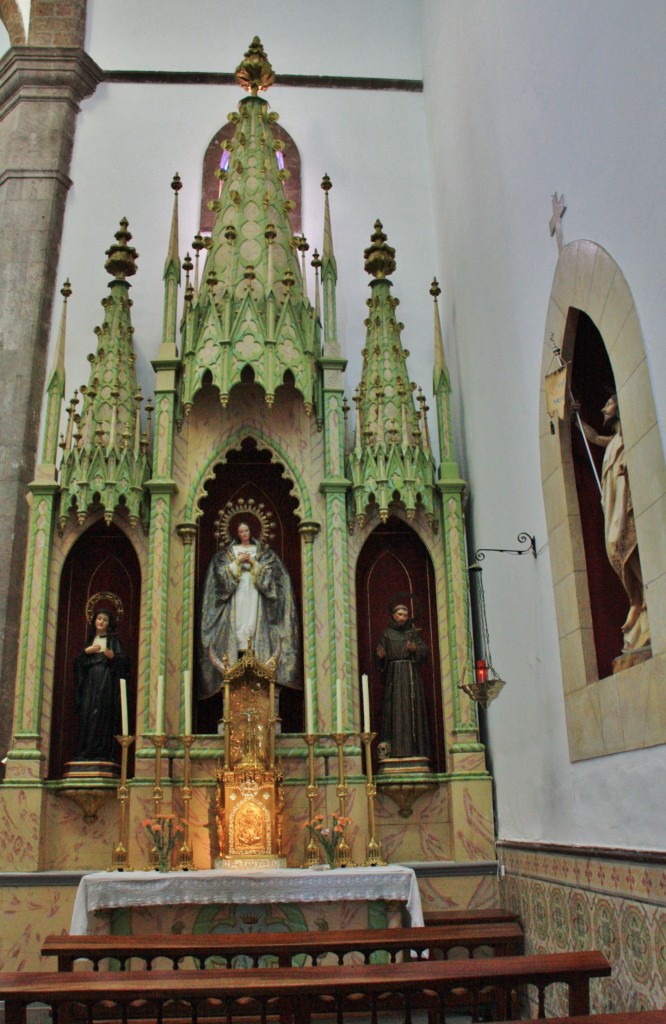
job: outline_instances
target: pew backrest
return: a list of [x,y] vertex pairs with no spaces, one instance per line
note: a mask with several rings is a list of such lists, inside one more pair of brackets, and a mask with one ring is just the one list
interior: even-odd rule
[[272,963],[285,967],[292,965],[317,964],[325,957],[335,964],[352,957],[367,962],[376,962],[379,958],[393,962],[400,957],[447,956],[453,951],[465,951],[469,956],[492,953],[506,956],[521,953],[523,946],[523,930],[515,922],[400,929],[374,929],[309,932],[112,936],[49,935],[42,946],[42,955],[57,957],[58,971],[74,970],[75,960],[88,960],[97,971],[110,957],[125,969],[138,960],[147,968],[166,965],[160,961],[169,961],[174,968],[193,961],[193,966],[268,966]]

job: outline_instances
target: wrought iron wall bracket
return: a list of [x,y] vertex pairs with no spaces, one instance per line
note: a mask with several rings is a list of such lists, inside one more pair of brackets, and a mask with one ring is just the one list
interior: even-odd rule
[[507,553],[521,555],[531,552],[534,558],[537,559],[536,541],[534,536],[524,532],[520,532],[517,537],[518,544],[528,545],[520,549],[507,549],[493,548],[477,549],[474,555],[475,561],[482,561],[485,557],[486,552]]

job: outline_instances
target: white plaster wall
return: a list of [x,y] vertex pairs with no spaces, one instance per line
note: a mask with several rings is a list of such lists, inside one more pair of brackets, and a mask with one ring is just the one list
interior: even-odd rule
[[[59,286],[69,274],[74,291],[68,309],[67,392],[87,380],[86,354],[94,348],[93,327],[103,319],[99,303],[106,292],[105,254],[121,217],[127,216],[140,258],[131,291],[139,376],[145,393],[152,391],[151,363],[160,340],[163,304],[162,275],[171,221],[173,172],[178,171],[184,184],[180,197],[181,256],[198,229],[202,159],[209,141],[245,94],[236,86],[101,84],[79,113],[59,270]],[[265,95],[300,148],[303,174],[303,228],[312,248],[322,249],[323,195],[319,186],[325,171],[334,183],[330,195],[334,243],[339,275],[338,321],[341,344],[349,358],[348,383],[350,394],[359,379],[369,278],[363,270],[363,253],[379,216],[397,253],[398,271],[392,276],[406,329],[402,341],[414,354],[415,379],[427,387],[431,378],[432,314],[428,290],[435,267],[422,94],[406,92],[310,89],[275,86]],[[86,49],[102,68],[234,71],[255,33],[260,36],[276,72],[420,78],[419,4],[409,0],[371,0],[359,6],[350,0],[331,5],[322,1],[230,4],[207,0],[187,5],[171,0],[92,1],[88,16]]]
[[471,485],[475,546],[512,547],[519,529],[536,534],[540,558],[490,554],[483,565],[494,664],[509,684],[488,715],[501,838],[664,849],[666,838],[661,794],[666,783],[666,746],[573,764],[569,764],[549,559],[540,480],[538,404],[544,323],[558,250],[548,231],[552,192],[565,193],[568,209],[563,222],[564,241],[588,237],[606,248],[621,267],[631,287],[644,334],[662,432],[666,421],[666,291],[664,287],[666,188],[663,169],[666,152],[662,110],[666,84],[666,10],[660,0],[560,3],[549,0],[424,0],[423,64],[438,255],[441,264],[446,342],[459,394],[457,416],[464,435],[464,467]]
[[199,0],[113,0],[89,0],[86,47],[91,56],[104,68],[185,71],[233,72],[254,36],[258,34],[277,73],[294,74],[420,78],[420,0],[335,0],[334,4],[322,0]]

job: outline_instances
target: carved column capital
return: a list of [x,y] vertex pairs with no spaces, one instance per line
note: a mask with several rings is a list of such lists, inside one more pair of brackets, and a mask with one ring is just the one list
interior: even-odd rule
[[299,531],[307,544],[312,544],[316,535],[321,531],[321,524],[313,520],[303,520],[299,526]]
[[176,532],[185,546],[189,546],[193,544],[198,532],[198,524],[191,522],[183,522],[176,525]]

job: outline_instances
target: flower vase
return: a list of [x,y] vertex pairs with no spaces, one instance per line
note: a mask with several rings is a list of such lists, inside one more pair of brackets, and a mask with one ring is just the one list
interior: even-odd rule
[[161,873],[167,872],[171,870],[171,850],[165,851],[158,850],[158,871]]

